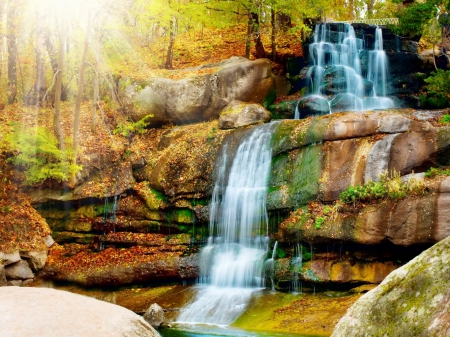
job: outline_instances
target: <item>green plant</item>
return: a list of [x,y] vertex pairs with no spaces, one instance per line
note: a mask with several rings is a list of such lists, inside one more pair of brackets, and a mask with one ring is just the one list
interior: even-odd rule
[[442,175],[450,176],[450,169],[436,168],[432,167],[426,172],[425,173],[425,177],[430,178],[431,178]]
[[82,166],[73,164],[73,152],[72,147],[67,140],[64,150],[59,149],[56,137],[49,131],[41,127],[24,131],[18,123],[12,123],[13,130],[6,134],[4,145],[8,151],[15,155],[7,160],[24,170],[25,178],[25,184],[30,185],[43,182],[48,179],[54,179],[58,181],[66,181],[74,174],[82,169]]
[[[407,36],[418,40],[421,36],[425,28],[430,21],[437,13],[437,4],[432,0],[421,2],[414,2],[406,7],[406,6],[401,7],[394,15],[399,19],[399,25],[390,27],[393,31],[395,33],[402,36]],[[401,4],[403,0],[395,0],[392,2]]]
[[430,76],[424,80],[427,85],[426,105],[437,108],[443,108],[449,106],[450,90],[450,71],[446,71],[441,69],[437,69],[434,73],[433,71]]
[[443,124],[450,124],[450,114],[444,114],[441,118],[440,122]]
[[317,217],[315,220],[315,227],[316,229],[320,229],[324,222],[325,222],[326,218],[327,217]]
[[366,202],[372,200],[376,200],[388,198],[396,200],[405,197],[406,195],[417,194],[419,195],[425,193],[425,184],[423,180],[413,177],[403,182],[399,172],[393,170],[389,176],[387,172],[380,174],[379,181],[376,182],[370,181],[363,185],[357,186],[355,187],[351,186],[345,190],[340,195],[340,200],[345,204],[360,202]]
[[153,115],[147,115],[147,116],[137,122],[131,122],[119,123],[113,132],[115,134],[119,134],[125,137],[135,133],[142,134],[145,130],[145,129],[150,123],[146,121],[149,118],[153,117]]

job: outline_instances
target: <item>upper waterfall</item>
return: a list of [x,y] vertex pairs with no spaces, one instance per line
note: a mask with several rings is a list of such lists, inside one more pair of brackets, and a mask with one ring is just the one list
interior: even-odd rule
[[[382,28],[375,27],[375,40],[373,50],[366,50],[364,38],[358,38],[353,27],[349,24],[340,23],[337,31],[332,31],[329,24],[322,24],[316,25],[313,37],[313,41],[309,46],[309,58],[311,65],[306,74],[307,96],[300,100],[296,114],[296,118],[301,118],[313,114],[323,114],[342,111],[359,111],[373,109],[384,109],[394,107],[393,101],[386,96],[386,86],[388,71],[387,58],[383,48]],[[312,103],[315,107],[315,113],[308,112]],[[362,67],[362,59],[368,64],[367,68]],[[368,60],[365,60],[367,54]]]

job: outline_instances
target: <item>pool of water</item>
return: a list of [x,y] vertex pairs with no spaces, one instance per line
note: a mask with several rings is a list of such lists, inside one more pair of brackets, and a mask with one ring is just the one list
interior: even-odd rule
[[320,337],[315,335],[310,335],[290,334],[274,332],[256,332],[248,331],[227,326],[223,327],[219,326],[192,326],[188,327],[181,327],[167,328],[159,330],[158,331],[162,337],[214,337],[218,336],[235,337]]

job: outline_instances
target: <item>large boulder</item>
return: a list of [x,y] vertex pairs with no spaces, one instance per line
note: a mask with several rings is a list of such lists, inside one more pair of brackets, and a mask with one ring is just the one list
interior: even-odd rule
[[253,103],[248,103],[237,101],[233,101],[223,109],[220,115],[219,120],[219,127],[222,129],[231,129],[255,124],[269,122],[270,120],[270,112],[260,105]]
[[28,263],[30,267],[33,271],[37,271],[43,268],[45,264],[47,257],[48,253],[47,250],[43,250],[45,251],[22,251],[21,253],[21,257],[28,262]]
[[155,337],[160,336],[145,320],[131,311],[122,307],[91,298],[63,291],[46,288],[14,287],[0,288],[0,314],[2,318],[2,336],[9,337],[34,336],[39,337],[50,336],[77,336],[92,337],[103,336],[120,337],[124,336],[131,337]]
[[363,296],[348,310],[346,314],[338,323],[333,332],[332,336],[336,337],[345,336],[450,336],[450,318],[449,314],[450,294],[450,236],[424,252],[402,267],[391,273],[380,285]]
[[126,89],[126,95],[131,101],[129,112],[135,121],[140,120],[149,115],[153,116],[150,120],[152,126],[170,123],[181,124],[188,124],[218,118],[221,110],[235,99],[246,102],[263,103],[268,96],[275,97],[275,80],[272,74],[270,61],[266,59],[259,59],[252,61],[244,58],[234,57],[228,60],[215,65],[209,65],[207,69],[197,69],[201,73],[202,71],[207,73],[177,80],[166,78],[154,78],[143,83],[131,85]]

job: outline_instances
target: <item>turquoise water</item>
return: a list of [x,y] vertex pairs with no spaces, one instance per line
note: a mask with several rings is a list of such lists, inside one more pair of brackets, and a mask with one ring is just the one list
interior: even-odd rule
[[207,326],[196,326],[191,329],[169,328],[162,329],[158,331],[162,337],[215,337],[219,336],[232,337],[315,337],[311,335],[288,334],[284,333],[272,332],[255,332],[247,331],[226,326],[227,327]]

